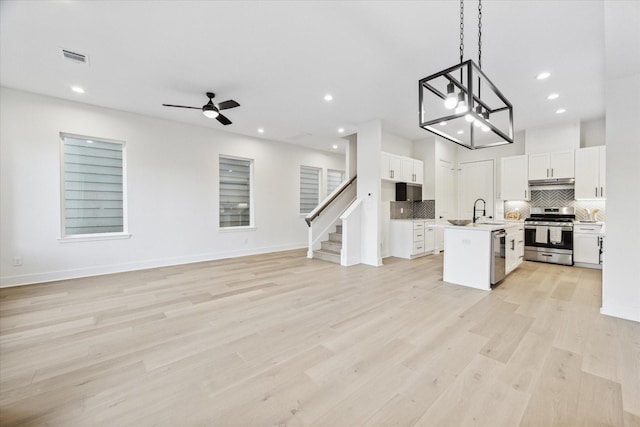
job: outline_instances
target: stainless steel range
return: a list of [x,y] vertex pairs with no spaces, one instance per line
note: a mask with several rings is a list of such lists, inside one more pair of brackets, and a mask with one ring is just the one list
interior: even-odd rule
[[575,207],[532,207],[531,216],[525,219],[525,260],[536,261],[568,265],[573,265],[573,227],[575,219]]

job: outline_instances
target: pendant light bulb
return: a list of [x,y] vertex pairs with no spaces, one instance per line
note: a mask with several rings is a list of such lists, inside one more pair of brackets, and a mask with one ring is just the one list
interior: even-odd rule
[[451,109],[455,108],[458,103],[458,99],[454,91],[454,87],[453,83],[449,83],[447,86],[447,96],[444,102],[444,104],[445,108],[450,110]]
[[475,118],[469,113],[468,112],[465,116],[465,120],[470,123],[474,122]]
[[[482,108],[481,106],[477,106],[475,109],[475,111],[478,116],[478,117],[482,117]],[[474,118],[474,126],[479,127],[481,127],[483,124],[481,120],[479,119]]]
[[460,114],[464,113],[468,111],[468,108],[465,99],[464,94],[461,90],[458,95],[458,103],[455,112],[456,114]]

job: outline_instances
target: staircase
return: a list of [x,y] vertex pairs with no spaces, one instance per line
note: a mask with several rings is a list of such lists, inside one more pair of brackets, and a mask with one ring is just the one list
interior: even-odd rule
[[340,264],[341,262],[342,236],[342,225],[336,225],[336,231],[333,233],[329,233],[329,240],[321,242],[321,249],[313,251],[313,258],[335,263]]

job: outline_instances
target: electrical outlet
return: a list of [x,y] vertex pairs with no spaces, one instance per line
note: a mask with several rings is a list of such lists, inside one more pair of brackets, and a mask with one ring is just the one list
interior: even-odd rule
[[22,266],[22,257],[17,256],[13,258],[13,265],[14,267],[18,267]]

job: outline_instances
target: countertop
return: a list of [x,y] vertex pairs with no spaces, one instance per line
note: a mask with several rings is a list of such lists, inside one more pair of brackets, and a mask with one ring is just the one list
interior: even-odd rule
[[460,230],[462,229],[476,231],[492,231],[509,228],[516,227],[520,224],[516,221],[504,221],[500,222],[496,221],[491,223],[472,223],[465,226],[458,226],[450,224],[441,224],[442,227],[446,229],[455,229]]

